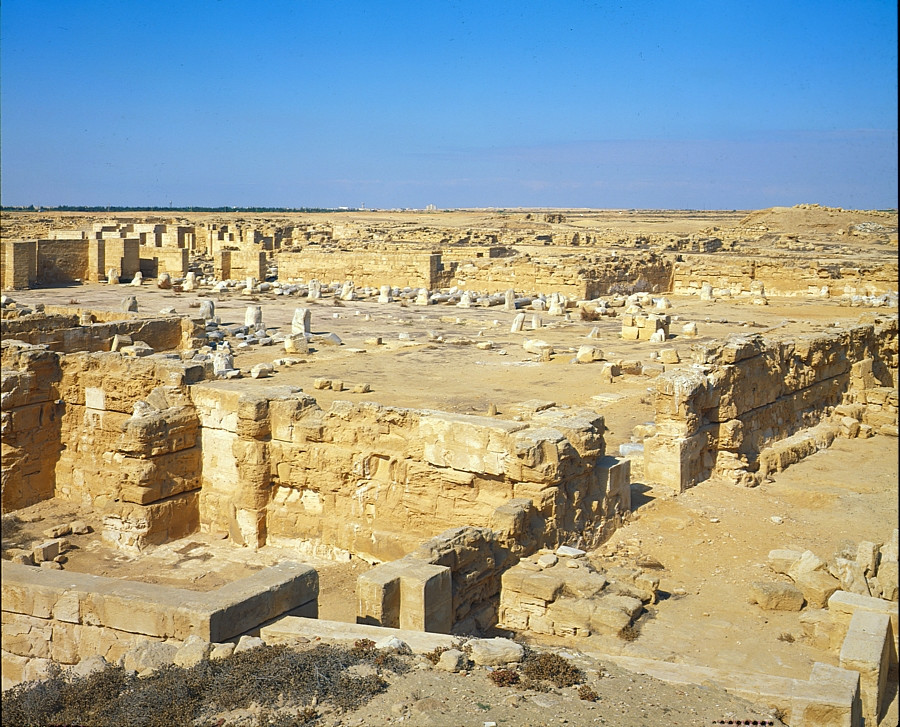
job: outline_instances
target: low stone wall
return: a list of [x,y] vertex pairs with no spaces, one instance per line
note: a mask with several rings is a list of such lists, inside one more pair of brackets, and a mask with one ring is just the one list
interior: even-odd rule
[[167,247],[160,247],[145,245],[141,245],[139,250],[140,258],[140,270],[144,276],[154,278],[165,272],[174,277],[183,277],[188,272],[189,252],[187,248]]
[[276,257],[279,270],[279,278],[283,280],[294,278],[306,280],[317,279],[324,283],[351,281],[358,287],[377,287],[388,285],[403,287],[434,289],[452,285],[449,279],[455,265],[443,262],[441,253],[432,250],[414,249],[402,245],[386,247],[373,246],[363,249],[346,250],[338,249],[315,250],[307,248],[299,252],[281,252]]
[[[13,339],[35,345],[45,345],[51,350],[65,353],[84,351],[89,352],[110,351],[113,339],[117,335],[124,335],[145,342],[156,351],[169,351],[197,347],[206,336],[203,319],[192,319],[175,315],[167,316],[156,315],[151,317],[127,313],[113,313],[81,309],[48,306],[44,311],[15,317],[5,316],[0,323],[0,331],[4,339]],[[82,320],[86,317],[101,321],[83,325]]]
[[27,679],[47,665],[48,659],[60,664],[76,664],[88,656],[99,655],[114,664],[130,649],[144,640],[181,643],[192,634],[212,643],[231,639],[285,614],[314,618],[318,616],[318,573],[308,565],[284,562],[207,593],[152,584],[133,582],[68,571],[59,571],[16,564],[3,560],[2,566],[2,659],[4,686]]
[[490,527],[496,509],[514,498],[527,498],[534,503],[534,527],[540,546],[575,539],[589,546],[604,541],[628,507],[625,493],[611,490],[603,460],[603,420],[595,412],[553,409],[541,412],[527,422],[336,401],[326,413],[307,395],[288,387],[209,382],[190,388],[202,429],[202,528],[228,533],[235,541],[256,547],[266,543],[283,544],[321,555],[352,553],[377,561],[398,559],[441,531],[463,524]]
[[821,295],[822,288],[827,288],[826,295],[839,296],[843,294],[862,295],[879,295],[898,289],[898,263],[872,264],[850,267],[836,261],[815,260],[793,257],[749,257],[717,253],[709,255],[683,255],[680,262],[674,264],[672,279],[672,292],[684,294],[699,294],[704,283],[709,283],[715,289],[729,291],[731,295],[750,295],[752,283],[762,283],[767,294],[789,296]]
[[59,385],[61,374],[58,355],[47,350],[20,346],[6,338],[4,333],[2,348],[2,412],[0,416],[2,435],[2,456],[0,460],[0,485],[2,489],[2,509],[4,513],[25,507],[52,497],[55,489],[55,470],[62,447],[61,429],[63,409],[59,401]]
[[760,454],[765,448],[822,422],[852,392],[896,385],[898,333],[896,317],[827,333],[772,340],[758,335],[732,336],[725,344],[695,351],[695,368],[665,373],[656,379],[656,434],[645,439],[645,470],[649,480],[681,491],[715,474],[752,486],[768,473],[760,468]]

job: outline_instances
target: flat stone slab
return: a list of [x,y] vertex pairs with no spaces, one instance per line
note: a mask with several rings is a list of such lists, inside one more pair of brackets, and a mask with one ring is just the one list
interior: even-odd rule
[[424,654],[434,651],[437,647],[452,648],[459,642],[459,637],[442,634],[332,621],[292,616],[285,616],[271,624],[260,629],[260,636],[267,645],[295,643],[300,638],[311,640],[320,639],[324,641],[351,644],[360,639],[368,639],[377,642],[387,638],[394,637],[406,643],[414,653]]

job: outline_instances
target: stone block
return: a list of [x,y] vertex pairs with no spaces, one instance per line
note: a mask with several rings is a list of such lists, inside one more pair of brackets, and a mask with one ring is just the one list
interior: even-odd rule
[[828,608],[838,622],[842,622],[848,629],[853,615],[858,611],[867,611],[886,614],[891,618],[891,630],[895,643],[895,651],[897,647],[898,629],[898,611],[896,603],[882,599],[838,590],[828,599]]
[[396,567],[392,562],[375,568],[359,576],[356,587],[357,601],[357,623],[394,628],[399,628],[400,616],[400,587],[399,574]]
[[452,582],[450,568],[418,562],[410,562],[405,564],[400,576],[400,628],[440,633],[449,633],[453,624]]
[[123,665],[126,670],[134,670],[139,674],[152,672],[161,667],[172,664],[178,648],[176,644],[152,641],[148,641],[139,644],[125,653],[123,660]]
[[880,593],[878,594],[882,599],[895,602],[898,601],[898,560],[888,560],[881,562],[878,568],[877,577]]
[[564,587],[564,578],[560,575],[552,574],[544,572],[536,572],[534,573],[529,573],[523,577],[519,586],[519,591],[526,595],[532,596],[545,602],[553,602]]
[[592,632],[603,634],[617,634],[624,628],[630,624],[636,615],[640,613],[643,607],[640,599],[619,595],[607,595],[594,600],[594,609],[591,615],[590,623]]
[[863,712],[867,724],[877,724],[884,703],[888,674],[893,661],[896,661],[896,654],[893,650],[890,617],[885,614],[859,610],[853,615],[848,632],[840,651],[840,667],[859,672]]
[[787,575],[790,568],[799,560],[803,553],[801,551],[784,549],[776,549],[769,552],[768,557],[768,561],[771,568],[777,573],[783,574]]
[[832,594],[840,589],[840,582],[822,569],[799,574],[794,583],[801,591],[808,606],[812,608],[824,608]]
[[758,582],[751,585],[749,591],[749,603],[755,603],[765,610],[776,610],[799,611],[803,608],[804,598],[802,591],[793,585],[782,583],[764,583]]
[[520,645],[511,640],[503,638],[494,638],[490,639],[476,639],[469,641],[467,645],[471,648],[470,656],[475,665],[488,666],[503,666],[507,664],[520,662],[524,656],[524,648]]

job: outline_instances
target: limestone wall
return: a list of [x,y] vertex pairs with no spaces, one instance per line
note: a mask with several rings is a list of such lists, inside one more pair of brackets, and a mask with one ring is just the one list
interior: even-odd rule
[[[114,313],[48,306],[43,312],[13,317],[4,317],[0,323],[0,331],[5,339],[14,339],[36,345],[45,345],[52,350],[62,352],[84,351],[88,352],[109,351],[114,337],[118,335],[126,335],[146,343],[157,351],[169,351],[195,347],[206,334],[201,318],[194,320],[177,316],[159,316],[147,317],[136,314]],[[88,325],[81,325],[82,315],[102,320]]]
[[4,336],[2,347],[2,410],[0,417],[2,436],[2,455],[0,459],[0,482],[2,486],[2,509],[4,513],[30,505],[53,496],[55,483],[55,469],[62,449],[61,428],[63,410],[58,401],[61,375],[58,355],[45,350],[19,346]]
[[37,280],[48,283],[70,282],[74,280],[90,280],[89,250],[92,242],[85,240],[42,240],[37,241]]
[[37,241],[4,241],[0,247],[0,269],[2,269],[2,290],[27,289],[37,276]]
[[752,486],[766,473],[759,470],[760,451],[822,421],[853,391],[897,385],[897,318],[890,318],[824,333],[775,340],[756,335],[735,335],[723,343],[695,351],[695,368],[670,372],[657,377],[655,398],[657,435],[645,439],[645,468],[648,479],[680,491],[716,473]]
[[453,266],[444,264],[440,253],[431,250],[413,249],[402,246],[379,247],[372,246],[365,249],[343,250],[339,249],[313,250],[307,248],[300,252],[281,252],[276,256],[280,279],[298,278],[305,280],[317,279],[324,283],[351,281],[358,286],[378,287],[385,285],[404,287],[435,289],[452,285],[449,277]]
[[337,401],[328,412],[321,410],[312,398],[288,387],[236,386],[230,382],[210,382],[192,387],[191,396],[202,424],[202,457],[201,527],[229,533],[234,540],[255,546],[266,542],[285,543],[328,556],[350,551],[375,560],[394,560],[415,549],[421,541],[459,525],[490,526],[496,509],[514,498],[525,498],[533,502],[535,524],[528,523],[541,544],[574,538],[588,544],[603,542],[628,508],[625,492],[608,490],[608,469],[603,467],[603,420],[593,412],[547,410],[528,423]]
[[174,277],[183,277],[188,272],[189,253],[188,249],[175,247],[160,247],[140,245],[140,271],[147,277],[157,277],[165,271]]
[[535,259],[524,256],[461,265],[454,276],[454,284],[462,288],[492,292],[499,292],[511,288],[521,293],[562,293],[573,299],[589,299],[612,293],[653,292],[668,291],[671,283],[671,263],[653,254],[647,253],[642,255],[599,256],[595,255],[574,255]]
[[672,290],[681,294],[699,293],[703,283],[710,283],[714,288],[729,290],[732,295],[750,294],[752,282],[763,283],[767,294],[793,296],[817,293],[825,286],[832,297],[845,294],[862,295],[880,295],[898,289],[898,267],[896,262],[884,264],[866,264],[853,267],[834,261],[792,257],[761,257],[733,256],[719,253],[712,255],[683,255],[681,261],[674,264]]
[[104,515],[103,537],[133,551],[185,535],[197,529],[200,477],[199,421],[187,394],[187,385],[203,378],[203,366],[156,358],[132,359],[113,353],[80,353],[63,356],[60,360],[61,377],[59,389],[64,408],[61,432],[64,448],[56,467],[56,496],[84,503]]
[[214,273],[217,280],[244,279],[251,276],[259,280],[264,280],[266,275],[266,253],[254,247],[244,250],[217,249],[214,255]]
[[226,641],[286,613],[313,618],[317,617],[318,575],[312,567],[286,561],[210,592],[200,592],[146,583],[126,581],[70,571],[55,571],[2,561],[2,660],[4,684],[31,678],[50,660],[67,666],[97,653],[113,664],[137,644],[148,641],[182,642],[193,634],[208,642]]

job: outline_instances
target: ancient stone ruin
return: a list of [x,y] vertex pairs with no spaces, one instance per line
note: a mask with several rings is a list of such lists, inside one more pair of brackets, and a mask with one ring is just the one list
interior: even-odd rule
[[[761,489],[788,468],[840,441],[896,441],[898,401],[897,265],[873,242],[851,267],[836,247],[848,231],[781,239],[753,215],[711,233],[627,235],[565,215],[529,215],[506,227],[362,224],[351,220],[95,220],[76,229],[29,229],[29,239],[3,239],[2,359],[3,687],[39,676],[51,661],[71,666],[98,655],[109,661],[128,659],[151,642],[178,649],[257,636],[276,644],[307,634],[393,635],[418,645],[416,633],[475,638],[501,635],[597,644],[638,642],[642,618],[668,608],[663,565],[653,561],[612,562],[602,547],[639,524],[646,491],[659,501],[701,491],[710,481]],[[755,582],[749,603],[759,610],[800,613],[809,648],[822,652],[811,672],[765,686],[711,672],[695,674],[793,715],[790,725],[813,724],[823,709],[852,725],[883,715],[896,656],[897,530],[830,562],[773,542],[767,567],[781,580]],[[268,557],[271,563],[204,591],[172,571],[166,584],[96,571],[100,553],[138,565],[156,553],[190,553],[195,538],[243,558]],[[327,612],[319,573],[329,563],[362,563],[341,619]],[[663,664],[624,652],[618,655],[638,672],[666,674]],[[896,217],[876,233],[896,247]],[[62,523],[42,520],[54,507],[76,514]],[[27,542],[5,532],[36,532]]]

